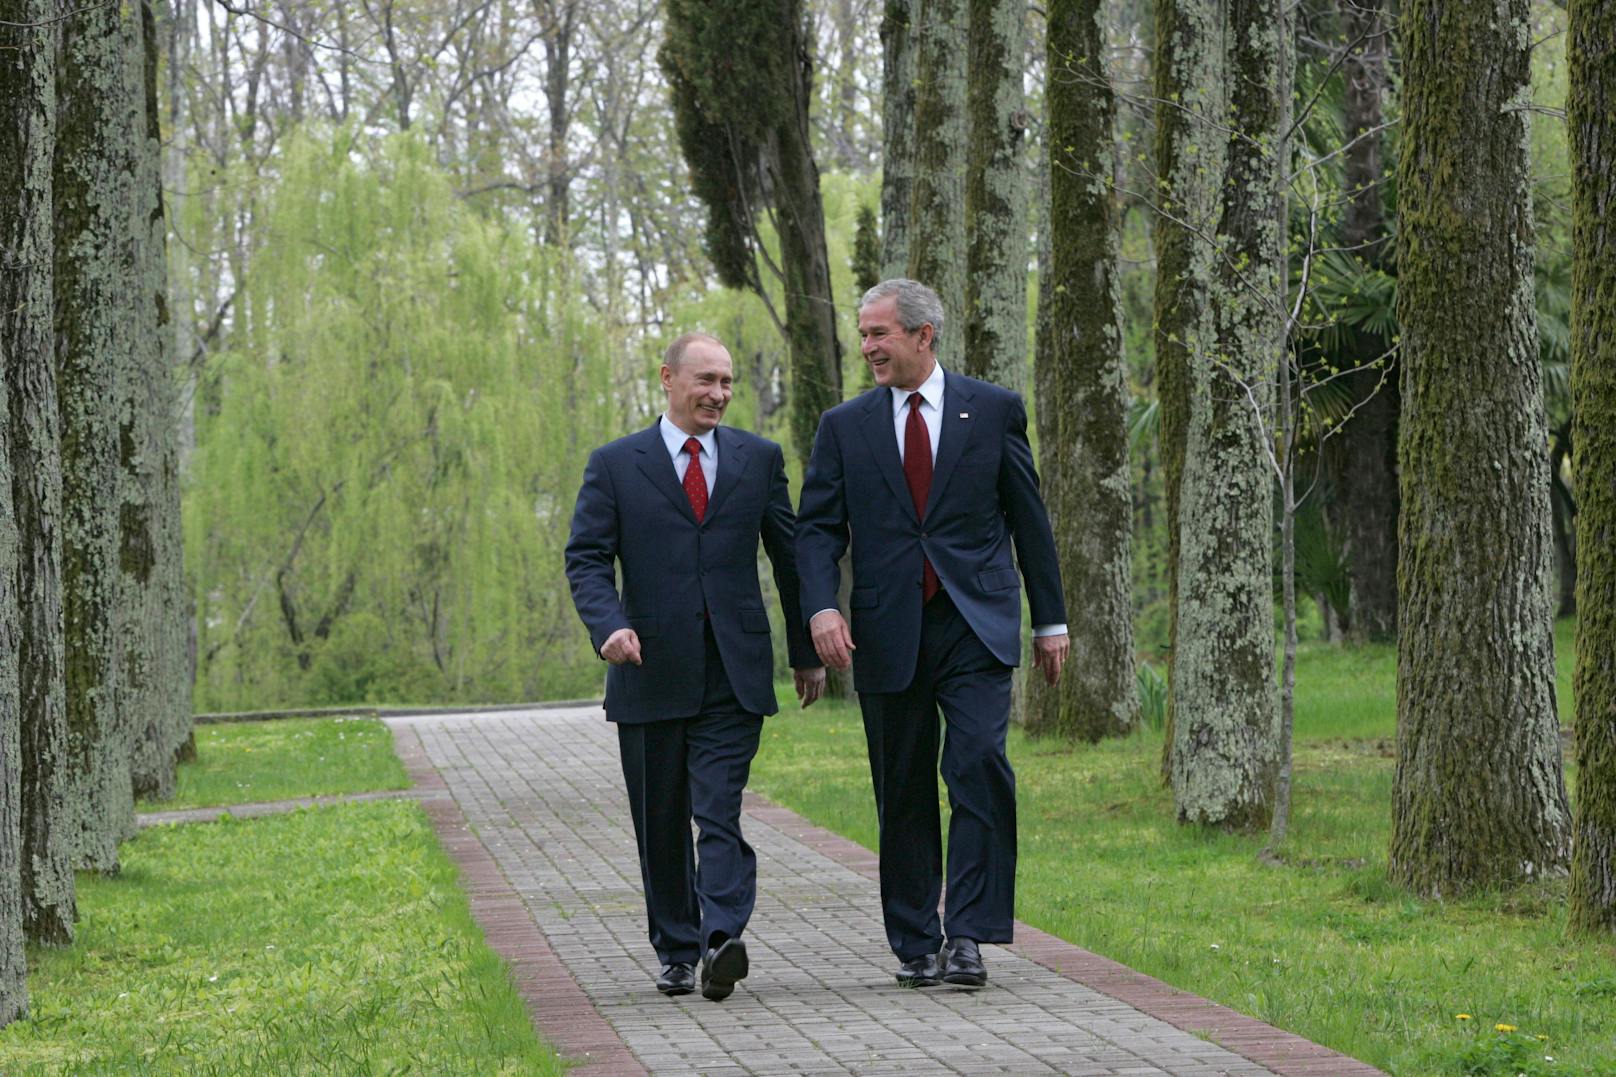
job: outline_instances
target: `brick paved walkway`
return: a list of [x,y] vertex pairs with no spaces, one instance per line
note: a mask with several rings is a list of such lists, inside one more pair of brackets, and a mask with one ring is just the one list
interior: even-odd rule
[[753,971],[726,1003],[661,997],[651,984],[658,965],[645,935],[644,910],[613,731],[595,706],[488,715],[390,718],[398,748],[448,849],[461,865],[476,914],[493,944],[509,961],[542,1033],[582,1064],[575,1074],[1175,1074],[1375,1074],[1376,1070],[1161,983],[1018,923],[1014,947],[984,947],[991,985],[981,992],[898,989],[881,927],[873,854],[748,794],[744,828],[759,860],[759,896],[747,937]]

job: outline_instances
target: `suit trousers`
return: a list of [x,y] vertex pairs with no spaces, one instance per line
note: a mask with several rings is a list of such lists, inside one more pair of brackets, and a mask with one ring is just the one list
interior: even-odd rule
[[[707,631],[705,689],[701,715],[643,723],[618,723],[620,754],[635,833],[648,916],[650,940],[662,963],[696,962],[713,940],[741,935],[753,910],[756,893],[756,856],[740,829],[741,797],[759,744],[763,718],[738,709],[709,627]],[[693,848],[690,834],[693,819],[699,836]]]
[[901,961],[938,952],[944,935],[938,912],[943,872],[937,787],[940,708],[945,729],[940,765],[951,808],[947,863],[947,935],[985,942],[1011,942],[1016,858],[1015,779],[1006,751],[1013,669],[992,656],[944,590],[925,605],[915,677],[901,693],[860,693],[879,822],[880,881],[884,922],[889,944]]

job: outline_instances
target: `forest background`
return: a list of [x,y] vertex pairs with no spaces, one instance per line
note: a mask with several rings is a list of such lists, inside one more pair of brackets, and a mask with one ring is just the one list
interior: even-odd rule
[[[183,464],[186,570],[195,602],[196,708],[223,710],[363,702],[495,702],[595,695],[602,669],[576,621],[559,567],[573,499],[588,450],[648,423],[662,408],[654,377],[661,349],[677,333],[700,327],[725,339],[737,363],[737,394],[726,421],[790,443],[794,407],[779,280],[761,271],[759,292],[721,287],[702,248],[707,215],[688,178],[665,72],[657,60],[665,16],[652,0],[336,4],[289,2],[250,18],[223,4],[176,0],[162,85],[173,308],[188,402]],[[1151,67],[1156,27],[1148,0],[1117,0],[1101,6],[1118,106],[1113,191],[1121,218],[1119,278],[1131,427],[1133,604],[1138,652],[1149,663],[1168,648],[1167,539],[1152,327],[1155,286]],[[854,334],[860,216],[868,234],[882,194],[882,2],[817,0],[806,5],[812,70],[811,140],[819,170],[846,396],[868,384]],[[1369,414],[1352,416],[1366,434],[1302,466],[1319,485],[1296,519],[1303,638],[1386,637],[1396,580],[1374,556],[1395,558],[1395,478],[1366,494],[1352,476],[1392,468]],[[1563,122],[1544,118],[1531,126],[1539,332],[1550,420],[1561,613],[1573,607],[1569,425],[1570,170]],[[1320,161],[1315,184],[1342,191],[1349,98],[1342,70],[1355,5],[1324,0],[1297,8],[1296,100],[1308,103],[1297,137],[1300,158]],[[1395,338],[1395,277],[1359,249],[1323,253],[1313,270],[1314,348],[1327,352],[1353,333]],[[1532,108],[1553,118],[1565,101],[1564,10],[1540,2],[1532,6]],[[1043,13],[1027,9],[1025,179],[1036,190],[1045,169]],[[1396,64],[1384,83],[1382,202],[1395,229]],[[1314,397],[1315,407],[1341,415],[1396,390],[1373,372],[1368,393],[1346,378]],[[1351,522],[1390,515],[1390,541],[1359,555],[1363,612],[1355,610]],[[1037,286],[1034,268],[1016,383],[1030,391]],[[1308,204],[1292,198],[1292,252],[1308,243]],[[1324,199],[1325,228],[1341,229],[1345,199]],[[765,221],[761,263],[778,259],[778,241]],[[735,63],[769,66],[779,57],[736,55]]]

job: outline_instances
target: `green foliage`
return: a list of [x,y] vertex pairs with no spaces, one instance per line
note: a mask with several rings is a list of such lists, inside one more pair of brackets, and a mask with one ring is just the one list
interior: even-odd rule
[[539,1043],[503,963],[488,949],[418,804],[388,802],[345,805],[256,820],[154,828],[123,846],[123,871],[118,877],[79,876],[79,933],[74,947],[31,952],[31,1016],[0,1031],[0,1069],[9,1075],[54,1074],[522,1073],[558,1077],[563,1068],[551,1050]]
[[171,800],[140,804],[141,810],[164,810],[270,801],[312,796],[407,788],[410,783],[392,747],[392,736],[385,724],[374,719],[318,718],[199,725],[196,729],[196,759],[179,768],[176,794]]
[[244,283],[238,327],[197,412],[197,443],[186,496],[187,560],[198,608],[198,706],[202,709],[260,708],[280,703],[537,698],[585,694],[598,686],[599,667],[556,579],[583,460],[590,448],[617,434],[609,357],[595,323],[577,307],[560,254],[536,246],[522,226],[481,219],[458,200],[421,140],[399,135],[368,151],[342,131],[291,138],[262,210],[262,226],[271,237]]
[[868,203],[859,205],[851,267],[854,287],[862,294],[879,283],[881,263],[881,239],[878,219],[874,207]]
[[[1522,1035],[1507,1048],[1540,1046],[1556,1059],[1553,1072],[1606,1073],[1616,1069],[1616,958],[1608,944],[1565,939],[1564,882],[1554,881],[1447,903],[1417,901],[1385,882],[1396,714],[1395,647],[1346,648],[1304,644],[1298,658],[1295,799],[1286,863],[1267,868],[1256,857],[1264,841],[1178,826],[1158,773],[1160,735],[1152,732],[1090,746],[1010,737],[1020,808],[1017,915],[1028,923],[1184,988],[1399,1074],[1458,1074],[1466,1053],[1498,1023],[1518,1025]],[[856,708],[826,700],[804,715],[768,726],[751,775],[758,791],[869,847],[877,838],[863,732]],[[1572,624],[1565,621],[1559,631],[1561,703],[1568,707]],[[1461,1011],[1475,1016],[1472,1027],[1453,1019]]]
[[1167,683],[1163,674],[1150,662],[1141,660],[1137,663],[1136,670],[1137,689],[1140,705],[1139,709],[1140,719],[1146,729],[1159,733],[1165,723],[1167,708]]

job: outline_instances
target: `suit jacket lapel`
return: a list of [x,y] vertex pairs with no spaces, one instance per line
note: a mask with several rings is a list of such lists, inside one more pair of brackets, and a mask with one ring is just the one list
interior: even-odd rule
[[720,508],[724,500],[737,484],[747,465],[748,455],[740,439],[723,431],[721,426],[715,429],[716,445],[718,445],[717,480],[716,488],[712,490],[703,522],[710,521]]
[[880,388],[870,393],[861,428],[877,467],[887,482],[901,506],[913,517],[918,519],[904,475],[898,450],[890,389]]
[[697,523],[688,497],[678,480],[673,464],[660,433],[660,417],[651,427],[637,438],[634,448],[638,456],[637,465],[654,487],[659,491],[693,524]]
[[945,388],[941,412],[942,428],[925,514],[929,517],[970,439],[974,423],[970,416],[969,402],[972,398],[970,391],[957,377],[945,371]]

